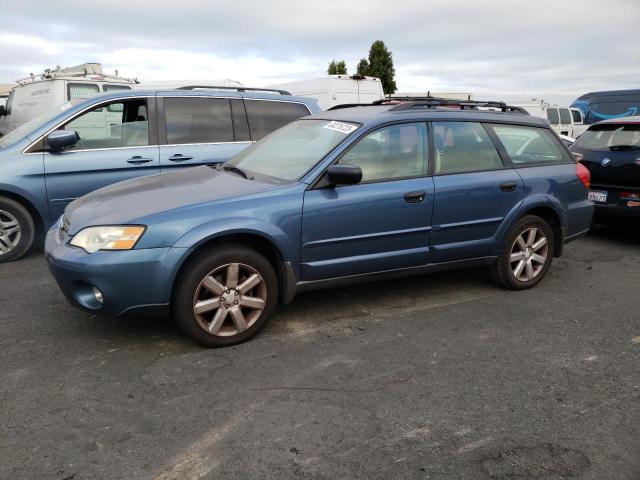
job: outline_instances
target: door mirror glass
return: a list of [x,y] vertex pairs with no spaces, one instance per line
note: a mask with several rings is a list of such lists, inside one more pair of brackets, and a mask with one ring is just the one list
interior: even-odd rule
[[351,185],[359,183],[362,179],[363,172],[361,168],[355,165],[343,164],[329,166],[327,173],[327,179],[331,185]]
[[61,151],[75,146],[79,140],[79,136],[77,132],[73,130],[57,130],[50,133],[47,137],[47,143],[50,151]]

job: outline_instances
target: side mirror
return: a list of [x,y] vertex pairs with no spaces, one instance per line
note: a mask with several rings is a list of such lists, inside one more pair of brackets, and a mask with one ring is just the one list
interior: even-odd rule
[[351,185],[359,183],[362,179],[362,171],[360,167],[353,165],[338,165],[340,164],[330,166],[327,171],[327,178],[330,185]]
[[6,110],[6,106],[4,105],[0,105],[0,116],[6,116],[7,112]]
[[56,130],[47,135],[47,145],[50,151],[58,152],[75,146],[80,138],[77,132],[72,130]]

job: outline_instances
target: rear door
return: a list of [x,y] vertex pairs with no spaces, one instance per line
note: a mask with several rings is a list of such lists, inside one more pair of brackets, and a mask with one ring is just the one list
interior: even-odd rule
[[80,140],[75,147],[58,153],[48,152],[44,154],[45,179],[52,222],[59,217],[68,203],[79,197],[104,186],[140,176],[159,172],[159,156],[156,133],[155,98],[128,98],[99,104],[62,125],[59,129],[74,130],[80,135]]
[[164,171],[184,167],[208,164],[216,164],[224,162],[251,144],[244,106],[241,99],[219,98],[200,96],[187,97],[177,96],[175,97],[158,97],[159,112],[160,168]]
[[435,194],[431,243],[431,263],[437,263],[482,257],[491,255],[499,229],[505,220],[515,214],[524,197],[523,182],[515,170],[505,165],[486,128],[479,122],[433,122],[434,152],[434,178]]

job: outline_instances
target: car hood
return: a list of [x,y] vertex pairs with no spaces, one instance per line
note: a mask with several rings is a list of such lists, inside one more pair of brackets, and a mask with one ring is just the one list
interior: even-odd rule
[[175,172],[143,177],[122,182],[97,190],[72,202],[65,210],[65,215],[70,225],[70,233],[74,234],[84,227],[92,225],[107,225],[131,223],[148,216],[182,207],[218,201],[229,198],[242,196],[279,188],[274,184],[245,179],[236,174],[217,170],[208,166],[186,168]]

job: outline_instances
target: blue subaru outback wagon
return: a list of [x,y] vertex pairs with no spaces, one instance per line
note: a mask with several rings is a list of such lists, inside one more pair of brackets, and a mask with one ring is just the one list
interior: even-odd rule
[[194,86],[171,90],[122,90],[89,99],[76,104],[67,103],[51,113],[35,119],[0,139],[0,263],[16,260],[29,250],[38,232],[45,232],[60,216],[71,201],[96,189],[121,181],[196,165],[222,163],[252,143],[293,120],[321,111],[314,99],[290,96],[286,91],[230,87],[202,87]]
[[92,312],[117,315],[156,307],[168,307],[178,324],[193,340],[208,346],[226,346],[249,339],[263,327],[278,302],[291,302],[296,293],[306,290],[472,265],[490,266],[494,280],[509,289],[527,289],[540,282],[566,243],[586,233],[591,223],[594,205],[588,199],[589,172],[574,159],[544,120],[511,111],[504,103],[499,112],[480,111],[476,104],[459,104],[455,110],[434,101],[417,101],[391,105],[366,106],[334,110],[300,119],[278,130],[235,156],[223,166],[205,166],[123,182],[94,192],[69,204],[57,225],[48,232],[45,249],[50,269],[71,304]]

